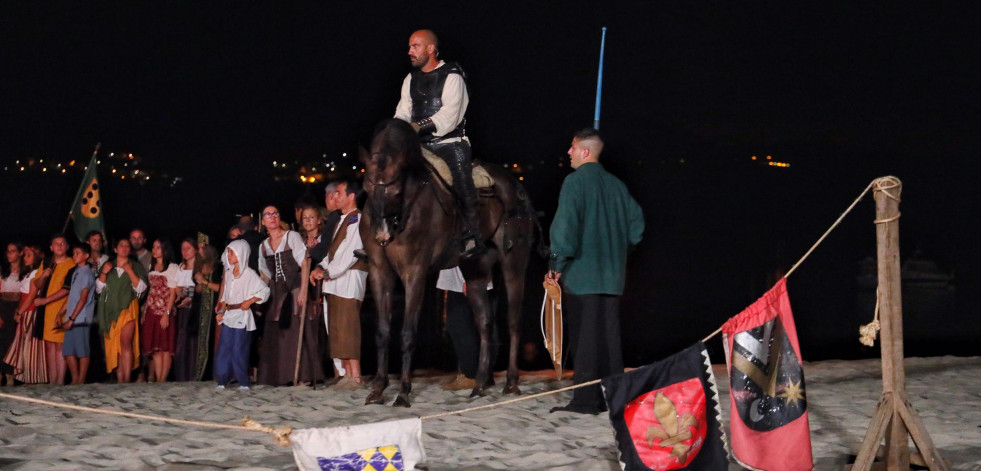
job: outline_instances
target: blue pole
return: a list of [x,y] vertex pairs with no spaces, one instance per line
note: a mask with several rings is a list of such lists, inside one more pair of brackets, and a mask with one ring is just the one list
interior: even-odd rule
[[596,99],[594,117],[594,129],[599,130],[600,126],[600,118],[601,98],[602,88],[603,66],[605,47],[605,37],[607,28],[602,26],[602,34],[600,55],[599,62],[599,69],[597,85]]

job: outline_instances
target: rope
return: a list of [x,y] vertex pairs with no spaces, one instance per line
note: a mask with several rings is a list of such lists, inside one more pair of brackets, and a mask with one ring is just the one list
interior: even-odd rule
[[[896,179],[893,177],[883,177],[870,183],[852,203],[839,217],[812,246],[804,255],[801,259],[796,262],[792,267],[784,276],[784,278],[788,278],[804,260],[811,254],[838,225],[843,219],[857,204],[866,194],[870,189],[880,181],[889,178]],[[878,187],[876,191],[880,191]],[[887,187],[890,189],[893,187]]]
[[539,393],[533,395],[516,398],[501,402],[468,408],[460,410],[441,413],[420,417],[420,420],[427,420],[446,416],[462,414],[473,411],[497,407],[509,404],[537,398],[555,394],[594,385],[599,384],[602,379],[598,379],[550,391]]
[[257,431],[273,435],[278,444],[285,447],[290,445],[289,436],[294,428],[290,426],[277,428],[263,426],[247,416],[242,420],[242,425],[230,425],[217,423],[177,419],[118,411],[97,409],[93,408],[60,403],[39,399],[4,393],[0,393],[0,397],[13,400],[73,410],[140,419],[211,428],[216,428],[238,430]]
[[[808,257],[840,223],[844,218],[857,204],[867,193],[870,189],[874,187],[876,191],[881,191],[888,197],[898,202],[899,198],[888,191],[901,186],[901,182],[896,177],[888,176],[873,180],[838,218],[811,247],[786,273],[782,278],[788,278],[797,268],[801,263],[805,261]],[[722,330],[721,326],[702,340],[703,343],[719,334]],[[900,217],[898,213],[896,216],[881,220],[873,221],[877,224],[889,222],[897,220]]]

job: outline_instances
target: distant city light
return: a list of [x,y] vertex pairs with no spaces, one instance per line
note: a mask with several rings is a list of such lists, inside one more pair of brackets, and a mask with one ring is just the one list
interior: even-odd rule
[[342,157],[347,157],[347,153],[345,151],[343,154],[342,152]]
[[351,166],[353,167],[351,168],[356,170],[358,168],[355,166]]
[[751,158],[751,160],[755,160],[753,161],[757,160],[757,156],[755,155],[754,154]]
[[767,163],[769,166],[776,167],[786,168],[791,167],[789,163],[773,161],[771,161]]

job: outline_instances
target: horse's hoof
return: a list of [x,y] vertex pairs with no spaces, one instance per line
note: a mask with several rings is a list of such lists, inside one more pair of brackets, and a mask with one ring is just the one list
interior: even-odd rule
[[368,396],[365,402],[365,405],[380,404],[384,404],[383,394],[383,390],[373,390]]
[[484,397],[485,395],[485,388],[481,387],[474,387],[471,393],[470,398],[480,397]]
[[393,404],[393,407],[403,407],[407,408],[412,406],[411,405],[405,395],[399,394]]
[[506,385],[503,391],[504,395],[518,395],[522,394],[517,384],[510,384]]

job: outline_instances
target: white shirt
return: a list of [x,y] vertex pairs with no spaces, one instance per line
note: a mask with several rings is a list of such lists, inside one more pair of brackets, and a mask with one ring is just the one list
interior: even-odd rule
[[[226,271],[225,285],[221,300],[228,305],[239,304],[254,297],[259,299],[257,303],[265,302],[269,298],[270,290],[255,271],[245,266],[239,277],[235,277],[232,270]],[[222,318],[221,324],[231,328],[244,329],[251,331],[255,330],[256,326],[251,309],[244,310],[240,309],[227,309]]]
[[[363,249],[363,245],[360,233],[360,214],[359,219],[349,224],[347,230],[345,238],[340,244],[332,259],[329,255],[320,262],[319,266],[325,269],[325,277],[323,285],[324,292],[345,298],[363,300],[366,289],[367,271],[349,269],[358,261],[354,255],[354,250]],[[342,225],[347,219],[349,213],[343,214],[339,223],[335,229],[333,236],[336,236]]]
[[[433,132],[434,136],[441,137],[457,128],[464,119],[469,102],[469,98],[465,81],[460,74],[452,73],[446,77],[441,97],[442,107],[430,118],[437,129]],[[394,117],[407,122],[412,122],[412,99],[410,94],[411,82],[411,72],[404,79],[401,91],[401,97],[396,109]],[[445,61],[440,61],[435,69],[445,66]],[[448,142],[459,141],[460,137],[443,141]]]
[[[437,288],[442,290],[463,293],[463,288],[465,280],[459,267],[452,267],[454,268],[440,270],[436,284]],[[493,287],[492,281],[488,283],[487,290],[491,290]]]
[[28,294],[31,286],[31,282],[35,277],[38,271],[37,269],[33,269],[29,275],[23,280],[26,282],[21,285],[21,294]]
[[12,272],[6,279],[0,280],[0,292],[7,293],[20,293],[24,292],[24,285],[29,284],[32,278],[33,277],[26,277],[22,279],[18,279],[20,275]]
[[286,242],[289,241],[289,247],[292,251],[292,254],[298,266],[302,266],[302,262],[306,255],[306,246],[302,237],[299,233],[289,230],[281,240],[279,246],[274,251],[271,245],[271,238],[266,238],[261,244],[258,264],[260,273],[268,278],[272,279],[272,273],[270,273],[265,260],[265,257],[273,254],[283,252],[286,248]]
[[[133,288],[135,295],[140,296],[147,288],[146,283],[141,279],[139,279],[139,283]],[[106,287],[106,283],[102,282],[99,278],[101,273],[96,277],[96,292],[101,293],[104,289]],[[120,267],[115,267],[114,269],[118,276],[127,276],[124,269]]]
[[175,288],[179,286],[177,283],[177,275],[179,268],[176,263],[172,263],[163,271],[149,271],[148,277],[152,275],[160,275],[166,277],[166,283],[167,288]]
[[175,287],[192,287],[196,285],[193,278],[193,265],[188,269],[183,269],[180,265],[172,264],[176,266],[176,270],[174,273]]

